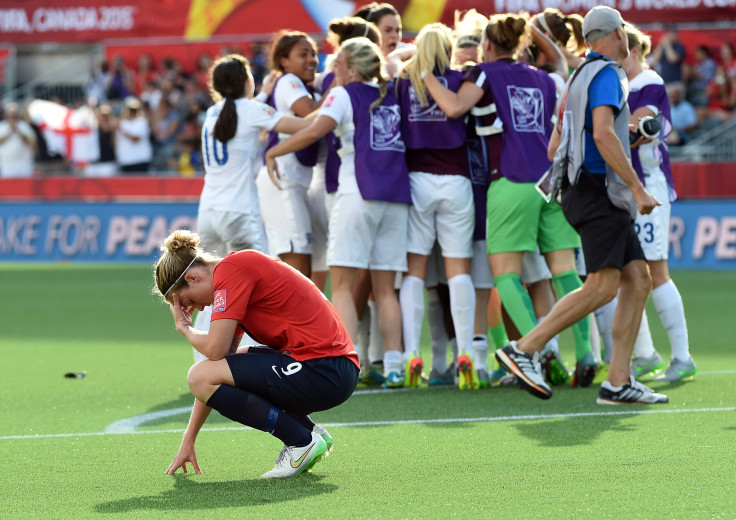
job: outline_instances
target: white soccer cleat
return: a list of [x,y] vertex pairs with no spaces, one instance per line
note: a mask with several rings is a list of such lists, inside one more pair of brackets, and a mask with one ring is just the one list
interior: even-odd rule
[[270,471],[262,475],[262,478],[284,478],[293,477],[310,469],[316,462],[322,458],[327,451],[327,445],[320,434],[312,432],[312,440],[307,446],[301,447],[284,446],[277,457],[275,467]]

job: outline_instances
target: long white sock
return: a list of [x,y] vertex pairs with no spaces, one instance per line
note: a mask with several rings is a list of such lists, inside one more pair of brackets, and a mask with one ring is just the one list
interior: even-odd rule
[[[546,347],[548,347],[554,352],[557,354],[559,353],[559,334],[557,334],[547,343]],[[542,322],[546,317],[547,316],[542,316],[536,319],[538,324]]]
[[618,299],[616,296],[615,298],[595,311],[595,315],[604,346],[604,363],[610,363],[613,348],[612,325],[612,320],[618,303]]
[[488,371],[487,360],[489,349],[487,335],[476,334],[473,338],[472,345],[472,352],[475,368]]
[[384,374],[387,374],[393,371],[397,372],[401,372],[403,364],[402,357],[402,353],[399,351],[386,351],[383,355]]
[[418,354],[425,311],[424,298],[424,281],[417,277],[413,276],[404,276],[402,282],[399,296],[403,325],[402,329],[403,333],[405,357],[409,357],[413,353]]
[[601,338],[596,319],[594,313],[591,313],[590,318],[590,336],[592,353],[595,361],[598,365],[602,362],[601,349]]
[[456,365],[458,360],[459,352],[458,343],[456,338],[452,338],[449,342],[450,347],[452,352],[453,360],[452,362]]
[[472,342],[474,326],[475,310],[475,291],[470,274],[461,274],[451,277],[448,282],[450,301],[450,307],[459,351],[472,354]]
[[646,310],[644,310],[642,314],[642,318],[639,330],[635,341],[633,353],[634,357],[645,358],[649,358],[653,356],[655,351],[648,322]]
[[376,303],[372,300],[368,300],[368,305],[371,314],[369,340],[368,351],[368,356],[370,363],[375,363],[381,361],[384,355],[384,348],[383,341],[379,326],[378,312]]
[[439,373],[444,373],[447,369],[447,346],[449,339],[445,328],[443,312],[439,297],[436,290],[430,290],[428,293],[428,325],[430,333],[432,356],[431,367]]
[[658,287],[652,291],[652,296],[655,307],[659,315],[661,321],[668,335],[671,346],[671,357],[674,359],[686,360],[690,357],[687,325],[681,296],[673,281],[669,280],[668,282]]

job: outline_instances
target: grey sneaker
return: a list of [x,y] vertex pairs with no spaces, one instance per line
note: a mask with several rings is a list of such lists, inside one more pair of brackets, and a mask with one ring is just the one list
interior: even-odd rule
[[657,371],[663,367],[663,360],[660,354],[656,350],[650,358],[636,357],[633,358],[630,369],[630,375],[635,378],[638,379],[647,374]]
[[445,372],[440,372],[435,369],[431,369],[430,374],[428,385],[431,386],[454,385],[455,381],[454,375],[455,371],[454,366],[450,366]]
[[668,396],[654,392],[652,389],[639,382],[632,376],[629,383],[625,384],[616,391],[609,381],[605,381],[601,384],[597,400],[597,404],[606,405],[644,404],[653,404],[668,403]]
[[675,382],[695,375],[698,369],[691,356],[686,360],[673,359],[670,364],[664,375],[656,379],[656,381]]
[[542,399],[549,399],[552,395],[552,391],[545,381],[541,368],[539,357],[539,352],[535,352],[533,356],[518,350],[516,341],[512,341],[502,348],[495,351],[495,356],[498,361],[505,369],[518,378],[521,386],[535,396]]

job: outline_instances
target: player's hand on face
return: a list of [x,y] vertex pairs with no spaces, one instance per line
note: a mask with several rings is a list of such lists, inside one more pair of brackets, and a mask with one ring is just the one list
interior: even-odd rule
[[171,314],[174,318],[177,331],[183,333],[188,327],[192,325],[192,307],[182,307],[180,301],[178,294],[174,293],[172,297],[174,303],[170,305]]
[[281,178],[278,170],[278,166],[275,158],[267,155],[265,160],[268,173],[269,176],[274,185],[280,190],[282,189],[279,182]]
[[171,475],[175,473],[181,467],[184,473],[188,473],[186,464],[190,463],[193,467],[196,474],[201,474],[201,471],[198,465],[196,454],[196,452],[193,445],[189,446],[182,445],[176,455],[173,461],[164,473]]

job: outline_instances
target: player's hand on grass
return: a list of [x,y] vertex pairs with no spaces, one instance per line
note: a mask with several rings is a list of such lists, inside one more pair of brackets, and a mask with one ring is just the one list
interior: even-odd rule
[[193,445],[182,445],[179,450],[170,466],[167,469],[165,473],[170,475],[175,473],[181,467],[184,473],[188,473],[186,464],[190,463],[193,467],[196,474],[201,474],[201,471],[198,465],[196,454],[196,452]]
[[189,307],[185,308],[181,306],[179,297],[175,292],[172,298],[174,303],[170,305],[170,309],[175,321],[175,326],[177,331],[184,334],[192,324],[192,314],[193,308]]

